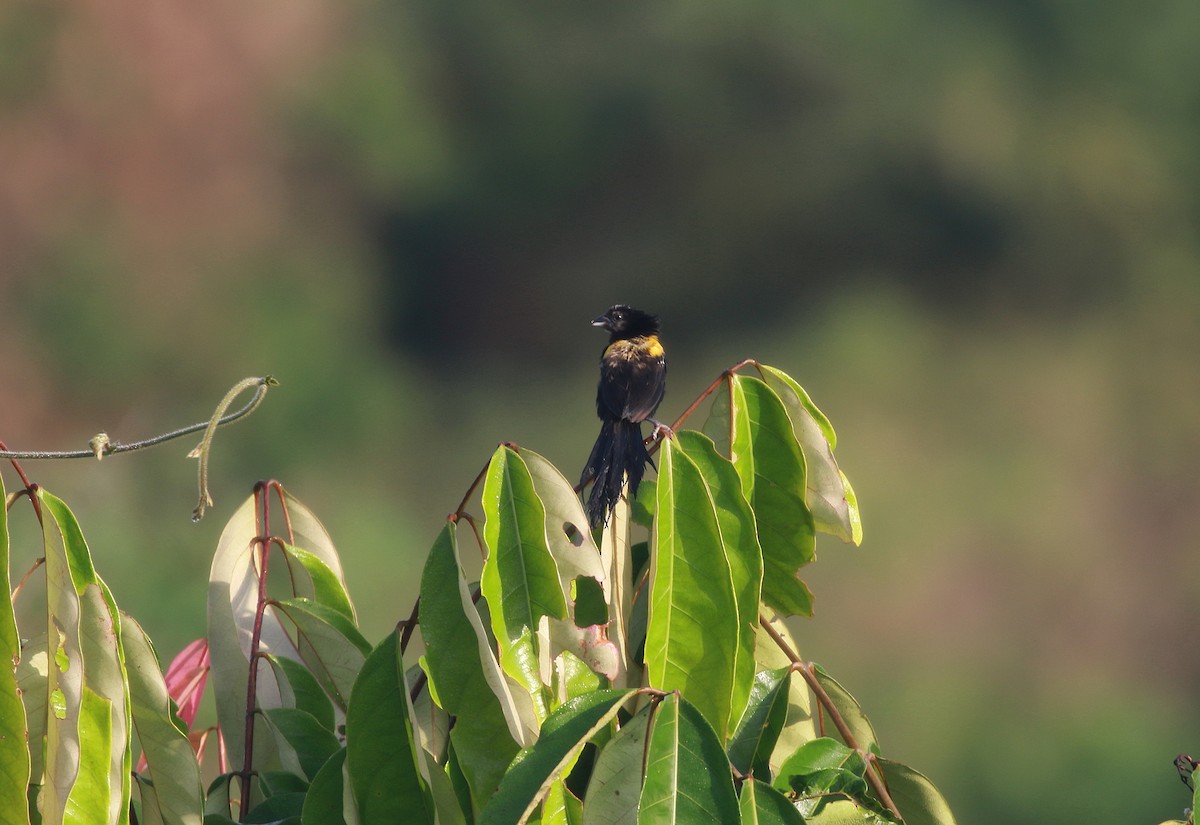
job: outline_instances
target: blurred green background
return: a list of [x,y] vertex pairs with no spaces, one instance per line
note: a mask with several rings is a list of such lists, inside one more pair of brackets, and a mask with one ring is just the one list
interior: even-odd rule
[[[104,462],[26,463],[32,476],[74,506],[118,603],[142,620],[166,658],[204,630],[205,575],[222,523],[258,478],[277,477],[321,515],[339,545],[368,637],[377,638],[409,612],[427,546],[500,439],[537,449],[574,477],[594,438],[594,365],[604,339],[587,321],[618,300],[661,313],[672,367],[664,417],[674,418],[722,368],[751,355],[795,375],[838,427],[840,462],[858,489],[867,539],[860,550],[829,544],[809,572],[818,616],[796,627],[802,646],[861,698],[888,754],[931,775],[965,823],[1151,823],[1182,814],[1188,798],[1170,763],[1178,751],[1200,751],[1194,604],[1200,591],[1200,475],[1200,184],[1200,4],[1187,0],[1145,4],[1063,1],[812,4],[763,0],[582,4],[462,0],[36,3],[0,6],[0,438],[14,448],[79,448],[100,428],[126,442],[203,418],[236,379],[271,372],[283,382],[254,417],[218,435],[213,461],[215,510],[196,526],[190,441]],[[14,515],[17,576],[37,552],[28,507]]]

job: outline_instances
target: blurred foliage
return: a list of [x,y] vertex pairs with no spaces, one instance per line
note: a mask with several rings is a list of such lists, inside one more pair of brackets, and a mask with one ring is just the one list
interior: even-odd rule
[[[127,440],[205,417],[226,386],[244,375],[274,373],[283,385],[254,419],[219,436],[212,461],[218,513],[260,477],[278,476],[328,517],[372,638],[406,612],[379,571],[416,570],[440,522],[500,439],[518,440],[567,468],[582,462],[592,435],[593,364],[601,343],[586,321],[618,299],[661,312],[672,366],[665,416],[680,411],[717,371],[748,355],[786,367],[841,425],[847,467],[871,516],[865,550],[821,565],[816,620],[799,628],[804,647],[860,688],[890,751],[929,770],[965,822],[1042,823],[1048,801],[1097,823],[1176,817],[1187,802],[1169,761],[1200,722],[1190,690],[1200,676],[1189,633],[1200,575],[1196,554],[1200,406],[1197,152],[1200,5],[1178,0],[1147,7],[1065,0],[807,6],[770,0],[566,7],[543,2],[312,3],[246,7],[120,4],[0,9],[0,250],[4,251],[0,437],[16,447],[81,445],[99,428]],[[165,656],[201,631],[202,604],[179,598],[178,578],[201,575],[217,528],[188,524],[194,466],[168,450],[114,462],[30,467],[38,481],[73,501],[98,554],[120,553],[127,568],[106,567],[119,600],[155,628],[177,615],[178,637],[155,636]],[[940,736],[924,723],[934,708],[947,720]]]

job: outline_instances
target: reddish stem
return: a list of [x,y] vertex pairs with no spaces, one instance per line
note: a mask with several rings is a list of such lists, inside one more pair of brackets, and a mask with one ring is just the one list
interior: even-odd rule
[[257,546],[259,554],[259,570],[258,593],[250,650],[250,665],[247,688],[243,760],[242,769],[238,774],[242,781],[240,801],[239,820],[243,819],[250,806],[254,735],[254,723],[257,710],[257,673],[260,661],[260,651],[262,627],[267,601],[267,580],[269,553],[271,543],[269,518],[270,512],[269,498],[266,494],[274,482],[259,482],[254,489],[255,505],[258,510],[257,533],[253,541]]
[[[31,482],[19,462],[15,459],[10,459],[10,462],[21,481],[24,486],[24,492],[29,498],[39,523],[42,523],[43,518],[40,503],[36,496],[37,485]],[[3,441],[0,441],[0,450],[8,451],[8,448]]]
[[868,766],[865,777],[879,801],[891,812],[902,820],[903,816],[890,796],[883,780],[882,771],[875,759],[874,755],[859,746],[846,721],[816,677],[813,663],[802,661],[799,655],[775,629],[765,617],[760,616],[759,621],[760,625],[779,648],[792,661],[792,670],[800,674],[817,700],[820,709],[827,713],[847,747],[857,751],[864,759]]
[[15,602],[21,591],[29,578],[46,560],[44,556],[38,558],[24,575],[12,592],[11,595],[11,601]]

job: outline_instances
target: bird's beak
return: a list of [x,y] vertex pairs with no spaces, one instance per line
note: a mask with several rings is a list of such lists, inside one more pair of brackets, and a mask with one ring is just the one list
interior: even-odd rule
[[594,319],[591,323],[592,326],[599,327],[607,327],[609,323],[609,319],[603,315]]

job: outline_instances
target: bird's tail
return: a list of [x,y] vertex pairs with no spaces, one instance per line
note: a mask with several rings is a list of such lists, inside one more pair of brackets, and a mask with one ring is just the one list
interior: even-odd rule
[[606,523],[620,496],[627,478],[630,498],[635,495],[644,473],[646,464],[651,462],[639,424],[623,420],[602,422],[602,427],[582,474],[581,483],[585,483],[589,478],[594,477],[594,483],[586,503],[586,512],[592,529]]

